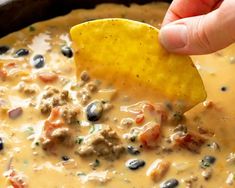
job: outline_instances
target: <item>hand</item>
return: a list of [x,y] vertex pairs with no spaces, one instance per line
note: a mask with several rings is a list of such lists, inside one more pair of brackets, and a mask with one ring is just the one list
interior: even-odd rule
[[211,53],[226,47],[234,42],[235,42],[235,0],[174,0],[170,6],[167,12],[163,22],[162,29],[161,27],[159,38],[163,46],[169,51],[181,54],[202,54]]

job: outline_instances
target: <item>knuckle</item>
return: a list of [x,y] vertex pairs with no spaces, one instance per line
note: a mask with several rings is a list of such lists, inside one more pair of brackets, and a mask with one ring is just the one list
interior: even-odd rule
[[200,18],[199,16],[198,22],[194,25],[195,29],[194,33],[196,41],[199,47],[203,49],[203,51],[210,52],[212,52],[216,50],[212,47],[215,45],[212,45],[210,39],[210,35],[207,29],[207,27],[205,27],[203,16],[201,16]]
[[[235,16],[234,12],[235,6],[235,2],[231,3],[232,4],[227,3],[226,5],[219,9],[218,10],[216,15],[218,20],[220,20],[221,25],[220,30],[221,33],[224,33],[225,38],[231,42],[235,42],[235,23],[234,25],[235,20]],[[221,19],[222,17],[222,21]]]

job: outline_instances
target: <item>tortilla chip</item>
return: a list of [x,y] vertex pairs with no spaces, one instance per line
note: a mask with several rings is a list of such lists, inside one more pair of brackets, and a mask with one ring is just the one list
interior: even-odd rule
[[206,94],[202,80],[190,57],[186,56],[178,55],[167,52],[160,44],[158,38],[159,31],[155,28],[147,24],[126,19],[114,18],[116,19],[103,19],[87,22],[74,26],[70,31],[74,49],[77,74],[78,76],[84,70],[86,70],[93,76],[99,79],[107,80],[116,86],[134,90],[138,87],[144,89],[146,95],[154,93],[158,96],[160,92],[163,96],[172,101],[184,101],[188,109],[205,100]]

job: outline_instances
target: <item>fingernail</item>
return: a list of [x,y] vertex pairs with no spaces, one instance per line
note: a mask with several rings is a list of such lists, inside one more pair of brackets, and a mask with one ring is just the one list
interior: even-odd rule
[[160,31],[160,41],[165,48],[169,50],[174,50],[185,47],[187,43],[187,28],[186,26],[182,24],[175,25],[171,24],[173,25],[167,25],[163,27]]

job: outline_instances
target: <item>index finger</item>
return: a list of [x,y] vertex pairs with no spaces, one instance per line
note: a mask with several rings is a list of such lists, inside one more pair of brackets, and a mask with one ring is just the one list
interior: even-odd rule
[[216,8],[218,4],[222,2],[222,0],[174,0],[170,6],[163,21],[163,24],[161,25],[165,25],[173,21],[183,18],[189,17],[196,16],[209,13],[210,12]]

